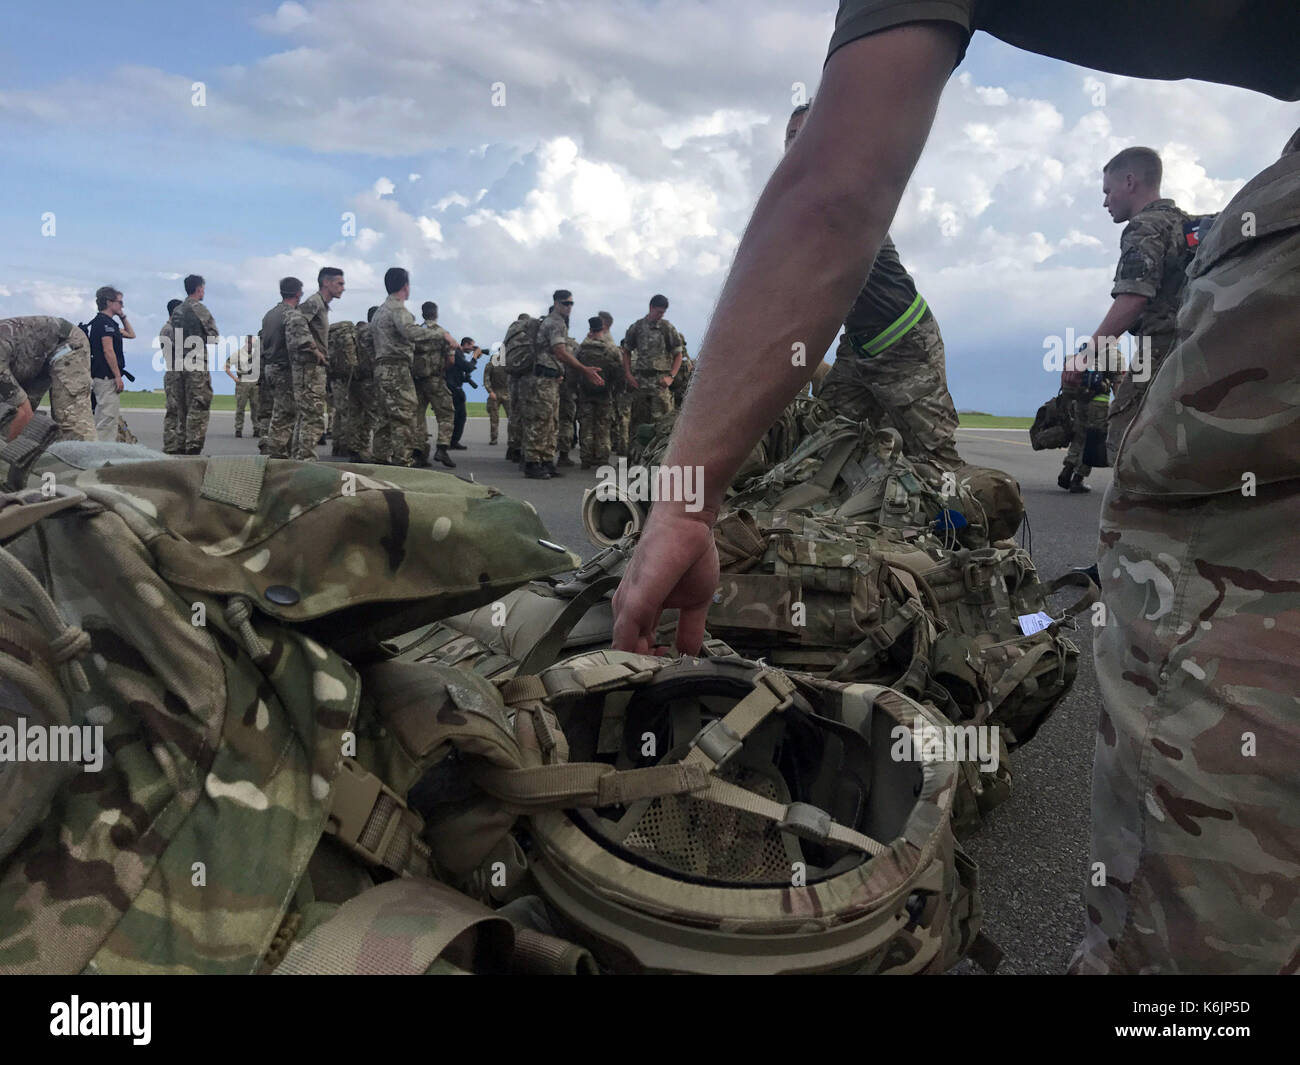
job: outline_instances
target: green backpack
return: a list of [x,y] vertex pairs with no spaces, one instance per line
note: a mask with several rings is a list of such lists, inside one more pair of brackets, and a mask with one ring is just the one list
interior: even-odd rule
[[332,377],[346,380],[351,377],[358,364],[357,330],[355,324],[350,321],[341,321],[330,324],[327,334],[329,373]]
[[536,362],[536,345],[542,319],[533,317],[522,320],[518,320],[508,328],[504,341],[504,354],[508,375],[513,376],[522,376],[532,372]]

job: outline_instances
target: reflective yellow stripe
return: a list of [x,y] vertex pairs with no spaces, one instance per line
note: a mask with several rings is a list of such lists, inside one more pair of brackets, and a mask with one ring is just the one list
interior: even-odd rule
[[1103,393],[1093,397],[1091,401],[1094,402],[1109,403],[1109,396]]
[[897,319],[873,338],[864,344],[857,345],[861,353],[868,356],[875,356],[883,352],[907,334],[919,321],[927,309],[927,305],[923,297],[918,293],[908,309]]

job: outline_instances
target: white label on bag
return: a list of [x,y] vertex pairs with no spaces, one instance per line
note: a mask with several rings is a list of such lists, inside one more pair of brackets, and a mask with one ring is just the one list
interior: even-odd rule
[[1053,619],[1044,612],[1040,611],[1032,614],[1018,615],[1018,622],[1024,635],[1030,635],[1043,630],[1053,623]]

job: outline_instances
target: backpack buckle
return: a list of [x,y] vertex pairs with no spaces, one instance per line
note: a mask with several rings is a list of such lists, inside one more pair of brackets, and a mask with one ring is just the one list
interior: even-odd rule
[[793,802],[786,808],[784,817],[778,824],[778,830],[789,832],[797,837],[811,842],[824,843],[828,840],[833,822],[830,814],[820,808],[804,802]]
[[722,718],[717,718],[704,727],[692,740],[690,746],[699,749],[714,765],[714,769],[721,769],[738,753],[743,749],[743,744],[739,736],[728,727]]
[[413,838],[407,838],[396,861],[390,853],[399,831],[404,829],[413,837],[418,835],[420,827],[418,815],[412,814],[399,796],[380,779],[351,758],[344,758],[334,784],[325,831],[335,836],[343,846],[369,863],[400,873],[407,869]]

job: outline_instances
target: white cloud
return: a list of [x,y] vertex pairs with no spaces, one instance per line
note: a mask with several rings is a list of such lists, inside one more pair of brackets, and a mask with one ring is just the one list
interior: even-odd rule
[[391,195],[395,190],[396,186],[391,180],[386,177],[380,177],[373,185],[373,192],[376,197],[383,197]]

